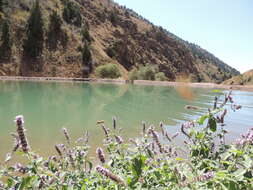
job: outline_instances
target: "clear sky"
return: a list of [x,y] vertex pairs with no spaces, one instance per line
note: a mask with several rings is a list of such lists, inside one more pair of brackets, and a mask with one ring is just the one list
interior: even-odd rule
[[116,2],[127,7],[132,9],[155,24],[163,27],[185,40],[199,45],[213,54],[231,66],[242,72],[253,69],[253,0],[113,0]]

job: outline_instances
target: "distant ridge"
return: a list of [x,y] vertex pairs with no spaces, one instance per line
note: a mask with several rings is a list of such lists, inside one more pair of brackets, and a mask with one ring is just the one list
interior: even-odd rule
[[230,79],[225,81],[223,84],[234,85],[253,85],[253,69],[251,70],[250,70],[240,75],[233,77]]
[[[89,33],[91,39],[90,49],[92,57],[92,64],[93,68],[88,77],[98,77],[95,71],[98,66],[109,63],[116,64],[120,71],[123,79],[128,79],[133,71],[139,71],[144,67],[152,67],[156,76],[164,75],[168,81],[176,81],[181,77],[193,82],[211,82],[220,83],[230,78],[239,74],[237,70],[229,66],[212,54],[197,45],[193,44],[182,39],[162,28],[156,26],[132,10],[117,4],[109,0],[47,0],[39,1],[42,12],[45,25],[45,41],[47,38],[46,34],[48,30],[49,16],[54,10],[60,15],[63,22],[62,26],[68,37],[68,41],[65,47],[59,46],[57,50],[51,51],[45,46],[40,60],[43,64],[42,69],[36,70],[28,70],[22,66],[22,52],[23,42],[25,38],[26,23],[33,5],[34,0],[12,0],[2,13],[0,11],[0,24],[8,17],[10,21],[11,25],[13,41],[13,54],[11,60],[7,62],[3,61],[0,65],[0,75],[48,76],[67,77],[83,77],[83,72],[84,66],[80,49],[83,45],[82,36],[82,32],[84,28],[89,29]],[[81,24],[78,26],[67,22],[63,18],[63,13],[65,5],[69,2],[73,4],[81,14]]]

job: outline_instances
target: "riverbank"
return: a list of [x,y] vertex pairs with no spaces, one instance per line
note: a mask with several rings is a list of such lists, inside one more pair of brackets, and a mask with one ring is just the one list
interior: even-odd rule
[[[193,83],[179,82],[159,81],[136,80],[135,80],[132,83],[136,85],[143,85],[164,86],[185,86],[197,88],[210,88],[229,89],[245,91],[253,91],[253,85],[243,85],[245,86],[239,85],[229,85],[210,83]],[[130,81],[126,80],[118,79],[105,79],[85,78],[72,78],[52,77],[32,77],[12,76],[0,76],[0,80],[5,81],[18,81],[16,80],[23,81],[41,81],[70,82],[89,82],[102,83],[123,84],[131,83]]]

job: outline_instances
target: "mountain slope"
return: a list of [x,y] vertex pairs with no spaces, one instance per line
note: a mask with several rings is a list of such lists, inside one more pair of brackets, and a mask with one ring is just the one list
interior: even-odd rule
[[223,83],[223,84],[232,85],[232,84],[237,85],[253,85],[253,69],[251,70],[250,70],[246,72],[241,75],[236,76],[231,78],[232,79],[229,79],[224,82]]
[[[59,46],[56,51],[51,51],[45,48],[40,62],[44,64],[42,70],[38,71],[24,69],[22,65],[22,48],[25,37],[26,22],[33,4],[33,0],[12,0],[6,9],[6,16],[0,15],[2,20],[9,15],[11,23],[14,43],[12,59],[7,63],[5,62],[0,65],[0,75],[7,75],[48,76],[75,77],[83,77],[83,71],[82,56],[80,50],[80,46],[82,46],[82,31],[84,27],[89,28],[89,32],[92,39],[90,47],[92,55],[92,63],[94,68],[102,64],[111,63],[116,64],[122,73],[123,78],[128,78],[131,71],[136,69],[138,70],[144,66],[149,66],[154,68],[155,72],[163,72],[168,80],[174,81],[181,77],[196,81],[221,82],[234,76],[240,73],[211,54],[198,46],[187,42],[170,33],[162,28],[154,25],[137,14],[133,11],[118,5],[109,0],[44,0],[40,2],[45,23],[45,30],[48,30],[49,16],[55,10],[59,15],[63,15],[64,4],[67,1],[74,3],[80,10],[82,22],[82,26],[76,26],[63,21],[63,28],[69,39],[66,47]],[[96,77],[94,70],[89,76]]]

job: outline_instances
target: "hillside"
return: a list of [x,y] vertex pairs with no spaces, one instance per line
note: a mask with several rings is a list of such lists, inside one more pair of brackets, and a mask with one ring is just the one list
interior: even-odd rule
[[231,84],[238,85],[253,85],[253,69],[251,70],[246,72],[240,75],[233,77],[232,78],[227,80],[224,82],[222,83],[224,84],[233,85]]
[[[3,7],[0,16],[2,29],[4,21],[8,18],[10,25],[11,35],[13,44],[11,49],[12,53],[8,61],[2,60],[0,66],[0,75],[48,76],[71,77],[97,77],[96,67],[106,64],[111,63],[117,66],[123,78],[141,78],[155,80],[168,80],[175,81],[181,78],[185,78],[191,81],[204,82],[214,82],[219,83],[232,77],[239,74],[239,72],[227,65],[210,53],[198,46],[185,41],[181,39],[160,27],[154,25],[133,11],[124,7],[118,5],[109,0],[39,0],[44,24],[44,45],[41,55],[33,59],[27,58],[27,54],[24,53],[24,42],[27,41],[27,22],[30,16],[34,4],[34,0],[13,0]],[[45,43],[49,41],[48,33],[49,29],[50,17],[54,11],[59,15],[62,23],[61,28],[64,38],[61,43],[57,43],[57,48],[51,49]],[[84,47],[89,48],[91,55],[85,51],[86,58],[84,58]]]

